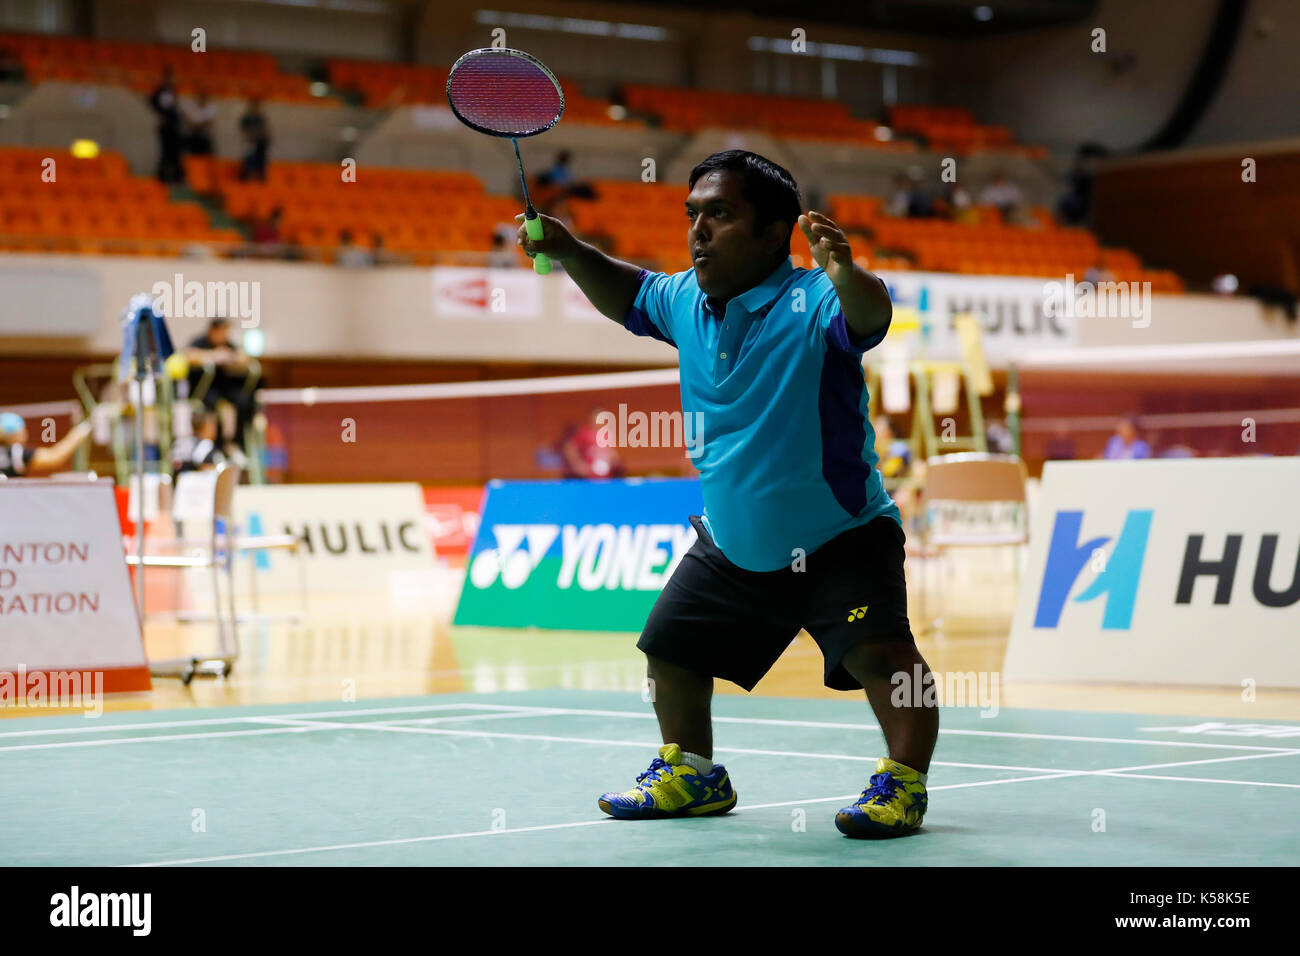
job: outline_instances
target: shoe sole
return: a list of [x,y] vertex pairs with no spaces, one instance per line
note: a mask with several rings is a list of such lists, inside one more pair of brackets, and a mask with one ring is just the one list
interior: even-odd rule
[[838,830],[847,837],[857,839],[887,839],[911,834],[921,829],[922,824],[898,826],[888,826],[869,820],[864,820],[859,817],[841,812],[837,814],[835,822]]
[[601,810],[615,819],[628,820],[640,820],[684,818],[724,814],[731,811],[737,804],[737,794],[733,793],[732,798],[726,804],[713,804],[679,811],[669,812],[657,811],[649,815],[643,815],[622,811],[625,815],[620,815],[610,803],[602,799],[598,801],[598,805]]

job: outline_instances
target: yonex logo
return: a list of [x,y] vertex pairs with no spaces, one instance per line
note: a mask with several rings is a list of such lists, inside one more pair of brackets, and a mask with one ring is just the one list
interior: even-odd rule
[[530,525],[496,524],[492,530],[499,548],[485,550],[476,555],[470,567],[470,580],[475,587],[483,589],[491,586],[499,576],[503,585],[509,589],[517,589],[524,584],[550,548],[561,530],[557,525]]
[[[1106,602],[1102,620],[1102,630],[1128,630],[1131,625],[1135,601],[1153,515],[1152,510],[1130,510],[1108,559],[1090,585],[1074,599],[1076,603],[1093,600],[1105,594]],[[1057,628],[1067,599],[1085,565],[1099,557],[1100,548],[1111,540],[1103,535],[1079,544],[1083,511],[1060,511],[1056,515],[1034,624],[1036,628]]]
[[554,556],[554,587],[566,590],[574,586],[583,591],[612,590],[659,591],[697,537],[693,527],[667,524],[637,525],[541,525],[495,524],[490,528],[498,547],[478,552],[470,564],[469,583],[480,591],[494,586],[499,578],[503,587],[513,590],[523,586],[559,540],[559,554]]
[[866,605],[858,608],[852,609],[849,613],[847,620],[850,622],[863,619],[868,608]]

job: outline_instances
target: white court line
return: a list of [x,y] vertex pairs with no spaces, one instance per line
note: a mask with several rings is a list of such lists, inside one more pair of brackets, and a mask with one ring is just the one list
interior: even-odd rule
[[201,739],[312,732],[327,729],[332,729],[332,725],[324,724],[318,725],[302,724],[298,725],[266,729],[203,733],[162,735],[128,738],[117,738],[106,740],[74,741],[20,745],[0,747],[0,753],[18,751],[43,750],[121,744]]
[[1137,780],[1145,779],[1182,782],[1207,783],[1284,788],[1293,789],[1300,789],[1300,784],[1215,778],[1193,778],[1135,773],[1119,773],[1111,771],[1094,771],[1097,776],[1114,776]]
[[[940,728],[939,735],[982,736],[1005,738],[1107,743],[1211,749],[1222,749],[1267,752],[1291,752],[1290,748],[1271,746],[1226,744],[1192,741],[1173,741],[1154,739],[1117,738],[1016,732]],[[727,723],[872,731],[879,730],[878,724],[869,724],[722,716],[713,715],[713,723]],[[654,713],[594,709],[527,707],[523,705],[495,704],[476,705],[488,709],[525,709],[536,710],[542,714],[623,717],[655,720]],[[310,719],[311,715],[284,715]]]
[[[219,856],[130,864],[124,866],[136,868],[210,863],[343,850],[435,842],[439,841],[576,828],[631,821],[614,821],[609,816],[595,819],[567,823],[494,830],[485,830],[417,837],[309,847],[281,850],[260,851]],[[751,811],[809,804],[856,800],[859,794],[851,794],[801,800],[792,800],[738,807],[732,814],[739,815]],[[937,786],[928,789],[932,791],[994,785],[1077,775],[1070,771],[1037,776]]]
[[[144,728],[165,728],[222,725],[246,722],[251,719],[248,714],[225,718],[210,718],[170,721],[132,721],[119,724],[103,724],[95,723],[88,726],[0,732],[0,738],[13,737],[129,731]],[[470,708],[477,709],[488,705],[438,704],[315,712],[281,715],[286,717],[331,716],[355,715],[360,716]]]
[[[237,722],[250,723],[280,723],[286,726],[277,730],[239,730],[219,732],[187,734],[161,734],[149,736],[0,746],[0,752],[53,749],[167,741],[247,736],[291,732],[291,727],[300,731],[316,731],[328,729],[348,729],[356,727],[390,727],[395,730],[402,728],[382,722],[339,722],[335,723],[292,720],[285,718],[241,717]],[[438,718],[419,718],[426,722],[528,717],[532,714],[513,712],[502,714],[480,714]],[[153,723],[132,726],[158,726]],[[232,721],[214,721],[214,723],[229,723]]]
[[1202,759],[1119,768],[1115,768],[1111,773],[1128,773],[1150,769],[1166,769],[1172,767],[1186,766],[1210,763],[1215,763],[1288,756],[1300,754],[1300,750],[1283,751],[1285,752]]
[[[435,728],[411,727],[404,724],[384,722],[350,723],[331,723],[266,717],[255,719],[261,722],[324,729],[362,729],[446,736],[460,736],[502,739],[633,747],[645,750],[656,750],[663,745],[653,742],[553,736],[483,731],[454,730]],[[728,747],[714,747],[715,751],[737,754],[850,761],[875,763],[876,757],[870,756]],[[981,764],[953,763],[934,761],[931,766],[964,767],[974,769],[1002,770],[1052,774],[1068,772],[1052,768]]]
[[[131,864],[127,867],[156,867],[212,863],[386,846],[409,845],[450,840],[578,828],[611,823],[610,817],[584,821],[497,830],[485,830],[417,837],[327,845],[280,850],[258,851],[247,853]],[[1163,779],[1203,783],[1246,783],[1242,781],[1228,781],[1197,778],[1159,777],[1102,770],[1098,771],[1062,771],[1032,776],[942,785],[926,788],[932,792],[1084,776],[1103,775],[1125,776],[1134,779]],[[792,800],[738,807],[733,813],[740,815],[748,811],[830,802],[851,801],[857,798],[858,794],[799,800]],[[1260,783],[1264,786],[1299,786]]]
[[[554,708],[535,705],[472,703],[412,705],[387,708],[348,709],[290,713],[276,716],[292,719],[351,715],[355,716],[457,709],[496,711],[528,711],[538,716],[565,715],[624,717],[654,720],[654,713],[594,709]],[[940,735],[980,736],[1067,741],[1271,752],[1290,752],[1290,748],[1201,742],[1098,737],[940,728]],[[61,728],[0,733],[0,737],[114,731],[139,727],[176,727],[246,722],[261,719],[256,717],[240,717],[161,722],[133,722],[127,725],[111,725],[81,728]],[[715,716],[711,719],[716,723],[727,723],[873,731],[880,728],[875,724],[843,723],[763,718]]]

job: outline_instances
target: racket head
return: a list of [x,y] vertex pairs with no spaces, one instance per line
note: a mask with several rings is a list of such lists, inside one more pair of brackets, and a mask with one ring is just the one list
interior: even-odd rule
[[532,136],[548,130],[560,120],[565,104],[562,88],[553,73],[536,58],[522,51],[508,48],[484,48],[467,52],[454,63],[448,78],[446,90],[449,105],[457,119],[474,130],[490,135],[513,138]]

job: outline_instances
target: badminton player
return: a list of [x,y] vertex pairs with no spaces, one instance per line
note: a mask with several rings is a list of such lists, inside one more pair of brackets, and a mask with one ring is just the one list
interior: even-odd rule
[[[738,800],[725,767],[714,763],[710,705],[715,677],[751,690],[805,627],[823,652],[825,686],[840,690],[864,689],[888,746],[858,801],[836,814],[837,828],[852,837],[894,836],[919,828],[927,806],[926,775],[939,728],[935,706],[894,706],[898,675],[929,681],[907,619],[903,532],[898,509],[883,489],[860,356],[885,338],[893,308],[882,281],[854,264],[845,235],[828,216],[802,210],[799,188],[786,169],[750,151],[730,150],[708,156],[691,172],[685,204],[692,269],[669,276],[614,259],[571,235],[559,221],[543,215],[543,238],[530,241],[521,225],[518,240],[528,254],[544,253],[559,261],[597,309],[632,332],[662,340],[678,349],[683,414],[702,413],[702,446],[698,458],[705,514],[690,518],[699,536],[662,590],[637,644],[648,658],[648,676],[664,745],[632,789],[601,795],[600,809],[621,820],[725,814]],[[796,224],[808,238],[818,269],[794,269],[788,254]]]

